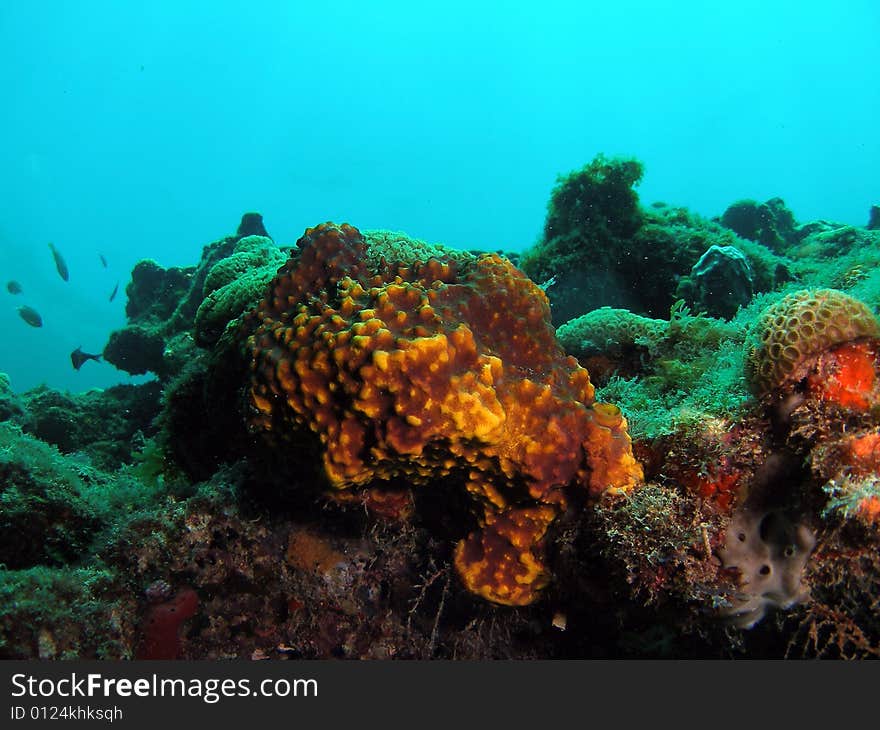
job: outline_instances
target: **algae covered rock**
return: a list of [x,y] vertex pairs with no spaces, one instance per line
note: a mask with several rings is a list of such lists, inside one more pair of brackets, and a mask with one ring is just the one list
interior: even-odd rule
[[27,419],[27,414],[26,409],[20,398],[16,395],[12,387],[10,379],[8,375],[4,373],[0,373],[0,421],[12,421],[21,424]]
[[[598,307],[624,308],[647,317],[664,317],[676,300],[683,297],[693,306],[700,306],[699,288],[676,291],[682,280],[690,277],[701,258],[713,247],[735,247],[748,263],[754,293],[772,290],[791,278],[790,261],[760,243],[743,239],[728,228],[679,208],[659,203],[643,210],[634,189],[642,177],[642,164],[630,159],[610,159],[600,156],[584,168],[560,179],[552,194],[542,239],[523,254],[519,266],[535,281],[543,284],[551,303],[553,321],[558,325]],[[739,287],[734,299],[744,304],[748,287]],[[730,312],[730,306],[723,306],[719,311]]]
[[80,476],[53,448],[22,433],[12,425],[0,424],[0,555],[6,569],[18,569],[41,565],[60,565],[77,560],[83,555],[100,523],[96,512],[83,496],[84,485]]
[[519,267],[537,283],[553,281],[555,286],[548,288],[554,322],[560,323],[599,306],[630,306],[632,297],[627,282],[631,280],[636,269],[642,265],[628,242],[641,225],[642,220],[635,189],[643,175],[643,164],[632,158],[610,158],[600,155],[582,169],[559,177],[551,195],[542,239],[522,256]]
[[[644,310],[637,310],[655,316],[663,316],[677,299],[684,299],[688,305],[713,315],[729,317],[736,308],[727,303],[720,307],[708,301],[709,282],[722,288],[722,299],[732,299],[722,287],[728,284],[739,290],[732,298],[739,305],[747,304],[751,297],[746,299],[750,278],[752,294],[771,291],[792,278],[790,260],[771,251],[763,245],[742,238],[720,225],[684,209],[658,204],[645,212],[644,224],[635,235],[633,245],[645,262],[645,271],[642,278],[634,278],[627,284],[637,291]],[[732,254],[718,256],[719,250]],[[731,248],[740,253],[742,258],[732,253]]]
[[785,253],[786,249],[795,244],[799,239],[796,220],[781,198],[775,197],[762,204],[748,198],[738,201],[729,206],[722,215],[720,219],[721,224],[737,233],[740,237],[760,243],[776,253]]
[[127,301],[125,309],[128,320],[146,323],[163,323],[171,318],[183,296],[188,290],[194,267],[171,267],[166,269],[150,258],[137,263],[132,271],[132,277],[126,288]]
[[[205,298],[205,280],[215,265],[233,254],[239,241],[255,236],[262,240],[269,241],[259,213],[245,213],[237,232],[205,246],[197,266],[164,268],[152,260],[141,261],[134,268],[131,281],[126,288],[128,299],[126,306],[127,325],[111,334],[103,353],[104,360],[133,375],[153,373],[165,382],[179,372],[183,365],[195,356],[197,346],[194,337],[197,311]],[[231,290],[217,295],[199,323],[209,322],[199,331],[203,337],[220,321],[227,308],[235,309],[239,300]]]
[[160,411],[160,385],[156,381],[139,385],[122,384],[104,390],[95,389],[78,394],[64,393],[42,386],[23,393],[22,400],[27,408],[28,419],[24,429],[46,443],[56,446],[62,453],[82,452],[88,455],[95,466],[110,469],[118,468],[122,464],[131,462],[136,438],[148,438],[156,434],[154,422]]
[[708,314],[728,319],[734,315],[739,307],[747,305],[752,299],[754,292],[754,279],[751,267],[746,257],[737,247],[712,245],[700,258],[691,270],[690,276],[680,282],[677,294]]
[[790,255],[800,258],[823,260],[859,253],[863,250],[872,248],[876,250],[880,243],[880,231],[848,225],[831,223],[824,221],[818,221],[803,227],[803,235],[800,241],[790,251]]
[[188,329],[190,324],[181,312],[181,305],[190,290],[195,267],[178,267],[164,268],[154,261],[147,260],[137,263],[132,272],[132,281],[126,286],[127,301],[126,306],[127,326],[112,332],[102,353],[105,360],[119,369],[135,376],[153,372],[161,378],[167,378],[174,371],[175,361],[166,359],[166,343],[172,337]]

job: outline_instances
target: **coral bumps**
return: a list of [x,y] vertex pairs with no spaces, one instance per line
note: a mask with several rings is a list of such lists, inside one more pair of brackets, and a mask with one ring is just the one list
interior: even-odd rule
[[299,251],[277,274],[265,299],[245,318],[242,333],[251,362],[249,426],[281,445],[293,434],[307,427],[319,437],[325,474],[334,490],[420,489],[443,482],[460,487],[470,498],[480,527],[460,542],[455,555],[456,570],[469,590],[499,604],[520,605],[531,603],[548,580],[541,547],[547,529],[566,505],[568,489],[582,489],[595,498],[608,491],[628,491],[643,475],[633,456],[624,418],[616,407],[595,402],[590,376],[556,343],[545,293],[503,258],[493,253],[479,256],[437,249],[435,255],[401,263],[379,237],[370,242],[353,226],[326,224],[307,230],[298,243]]

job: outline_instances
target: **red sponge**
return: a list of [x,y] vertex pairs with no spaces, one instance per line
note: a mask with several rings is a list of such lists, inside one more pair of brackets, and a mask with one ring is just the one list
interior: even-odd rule
[[136,654],[136,659],[157,660],[177,659],[180,652],[180,628],[183,622],[195,614],[198,604],[198,596],[192,588],[184,587],[167,601],[151,606],[146,615],[142,624],[143,640]]

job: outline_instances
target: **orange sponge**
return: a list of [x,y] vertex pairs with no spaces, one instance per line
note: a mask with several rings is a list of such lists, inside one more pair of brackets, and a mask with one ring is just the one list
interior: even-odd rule
[[505,259],[495,254],[476,256],[459,252],[400,263],[375,250],[355,227],[329,223],[307,230],[298,243],[299,251],[277,274],[265,299],[245,319],[243,337],[251,359],[250,426],[282,446],[291,434],[308,428],[320,441],[324,471],[332,489],[366,491],[391,481],[419,488],[447,479],[466,491],[483,528],[456,551],[456,566],[467,587],[498,603],[520,604],[532,602],[548,578],[538,555],[545,531],[566,503],[566,490],[584,489],[594,498],[608,491],[628,491],[643,477],[633,455],[624,417],[614,406],[596,404],[588,373],[562,351],[554,336],[546,294]]

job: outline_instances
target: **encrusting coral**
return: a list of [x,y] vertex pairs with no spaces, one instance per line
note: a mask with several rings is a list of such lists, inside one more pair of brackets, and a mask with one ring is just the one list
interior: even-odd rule
[[403,491],[445,481],[463,486],[475,507],[480,528],[457,545],[454,564],[467,589],[497,604],[524,605],[533,602],[550,577],[541,557],[544,533],[568,502],[567,489],[580,487],[591,497],[630,490],[643,476],[633,456],[625,419],[617,407],[596,402],[588,373],[562,351],[554,336],[547,299],[542,290],[499,255],[450,254],[439,247],[434,256],[401,264],[384,256],[383,238],[366,239],[355,227],[328,223],[307,230],[298,243],[299,251],[277,275],[266,298],[245,318],[241,331],[251,362],[249,426],[282,447],[289,435],[307,428],[319,436],[325,475],[334,490],[363,490],[380,484]]
[[199,346],[206,347],[213,345],[222,334],[227,324],[258,302],[264,291],[280,266],[287,260],[287,256],[267,236],[247,236],[236,243],[233,253],[217,262],[208,271],[203,284],[203,299],[196,312],[194,326],[195,341]]

